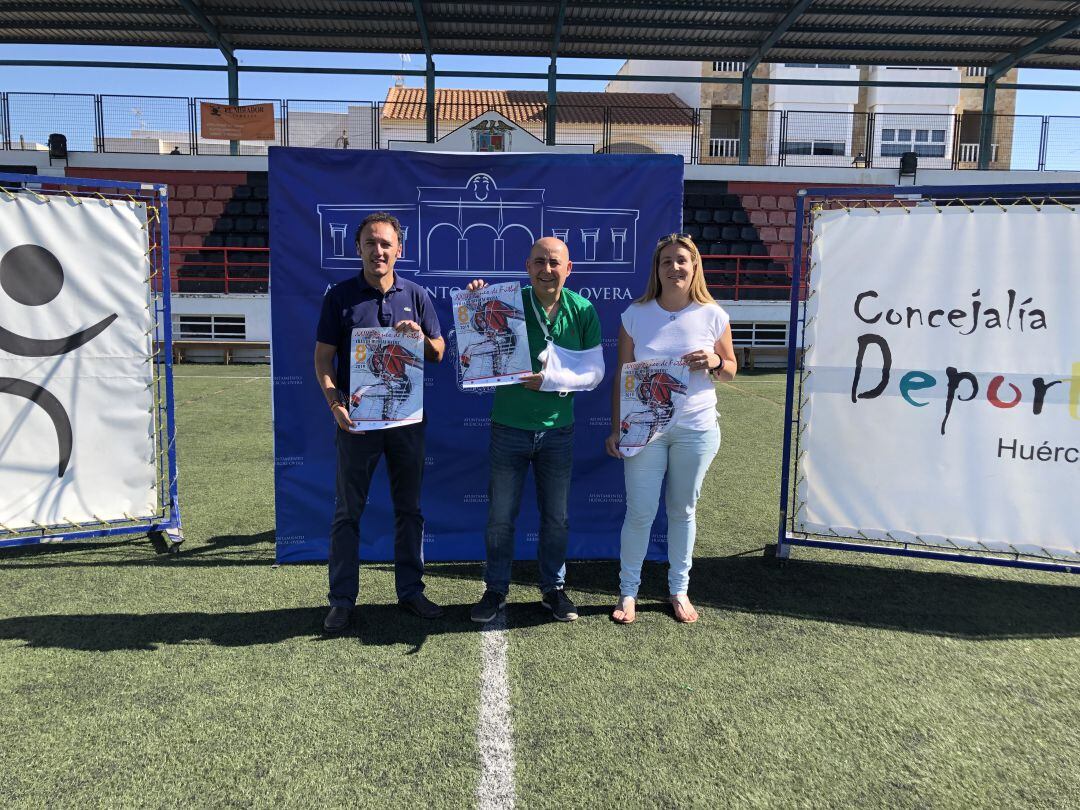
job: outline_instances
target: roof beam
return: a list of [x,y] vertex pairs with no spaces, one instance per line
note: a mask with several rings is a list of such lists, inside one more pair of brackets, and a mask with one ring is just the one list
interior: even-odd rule
[[991,83],[1027,57],[1037,52],[1042,51],[1049,45],[1077,30],[1080,26],[1080,16],[1076,16],[1067,22],[1041,36],[1022,48],[1008,55],[989,68],[987,74],[987,84]]
[[176,0],[187,13],[205,32],[212,42],[221,52],[229,63],[235,62],[234,49],[231,43],[219,30],[202,11],[193,0]]
[[433,55],[427,26],[421,0],[413,0],[413,5],[415,12],[415,20],[417,24],[423,50],[429,61]]
[[764,56],[795,22],[814,0],[797,0],[772,31],[766,37],[751,56],[746,61],[744,75],[750,76]]
[[[559,47],[566,15],[566,10],[567,0],[559,0],[557,14],[552,33],[552,43],[551,56],[552,60],[557,59]],[[518,22],[510,17],[507,21]]]

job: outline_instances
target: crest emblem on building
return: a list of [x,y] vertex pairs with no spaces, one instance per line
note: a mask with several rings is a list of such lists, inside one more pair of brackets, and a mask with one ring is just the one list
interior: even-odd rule
[[490,119],[480,121],[469,129],[472,131],[473,149],[478,152],[506,152],[510,150],[511,135],[515,128],[504,121],[496,119]]

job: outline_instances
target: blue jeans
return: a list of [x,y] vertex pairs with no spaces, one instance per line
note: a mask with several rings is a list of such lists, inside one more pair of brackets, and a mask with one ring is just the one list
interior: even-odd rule
[[334,607],[351,607],[355,605],[359,586],[359,522],[367,501],[370,482],[380,459],[385,455],[395,518],[395,581],[397,597],[401,601],[424,591],[423,520],[420,502],[421,485],[424,462],[424,422],[416,424],[358,434],[336,430],[337,462],[335,511],[330,531],[328,603]]
[[668,526],[669,594],[674,595],[687,593],[696,531],[696,504],[705,475],[720,446],[720,428],[716,424],[704,431],[673,427],[653,440],[636,455],[624,460],[627,509],[621,533],[620,594],[636,598],[640,584],[642,565],[648,550],[651,528],[657,511],[661,487],[666,474],[667,483],[665,497]]
[[565,581],[565,560],[569,530],[567,504],[572,471],[573,425],[542,431],[528,431],[492,422],[490,448],[489,510],[486,531],[486,554],[485,581],[487,589],[506,595],[509,590],[514,549],[515,522],[519,512],[525,477],[531,463],[535,481],[540,520],[538,551],[539,579],[540,590],[544,593],[563,586]]

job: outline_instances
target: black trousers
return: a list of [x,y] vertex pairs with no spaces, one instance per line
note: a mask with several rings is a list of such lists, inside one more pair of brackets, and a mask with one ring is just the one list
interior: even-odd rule
[[395,583],[398,600],[405,599],[423,591],[423,520],[420,504],[421,485],[424,463],[424,421],[417,424],[357,434],[337,430],[336,506],[330,532],[329,571],[329,602],[331,606],[353,607],[357,599],[359,587],[359,522],[366,504],[371,480],[380,459],[385,456],[395,517]]

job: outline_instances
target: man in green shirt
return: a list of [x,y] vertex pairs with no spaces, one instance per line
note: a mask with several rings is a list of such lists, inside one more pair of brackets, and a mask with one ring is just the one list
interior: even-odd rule
[[[485,594],[472,610],[472,620],[483,623],[491,621],[506,604],[514,550],[515,520],[519,511],[524,481],[530,464],[534,474],[540,518],[538,559],[542,603],[558,621],[574,621],[579,614],[564,590],[565,560],[569,530],[567,504],[572,472],[573,424],[573,391],[594,389],[603,375],[600,323],[595,308],[585,298],[563,286],[572,268],[567,245],[560,240],[548,237],[534,243],[526,264],[532,286],[522,289],[525,316],[533,373],[523,378],[522,384],[497,387],[491,419],[489,509],[486,536]],[[566,367],[581,362],[580,373],[566,373]],[[473,290],[486,286],[483,280],[474,280],[467,288]],[[554,361],[550,353],[557,348],[566,349]]]

